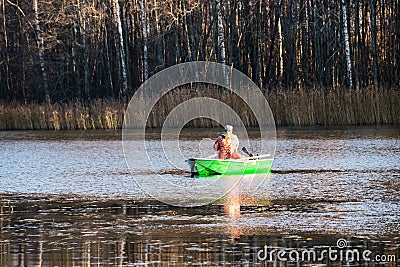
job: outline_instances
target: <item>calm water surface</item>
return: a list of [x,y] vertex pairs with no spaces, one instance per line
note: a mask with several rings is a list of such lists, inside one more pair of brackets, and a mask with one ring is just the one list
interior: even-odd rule
[[[400,127],[392,127],[322,128],[280,129],[278,135],[273,172],[256,191],[249,193],[234,190],[225,198],[207,206],[188,208],[171,207],[152,199],[136,185],[125,163],[119,132],[0,132],[0,266],[224,266],[331,266],[400,266],[399,256],[400,244]],[[347,239],[347,249],[371,250],[374,256],[395,256],[385,263],[362,261],[330,260],[326,256],[314,261],[287,262],[261,259],[256,256],[264,247],[310,249],[319,252],[331,246],[336,246],[339,238]],[[188,172],[172,168],[161,161],[156,170],[138,169],[135,174],[151,177],[160,173],[168,179],[194,183]],[[202,131],[183,134],[180,144],[189,156],[196,153],[196,149],[205,138],[218,135],[217,130]],[[160,145],[156,134],[148,135],[150,146],[156,148]]]

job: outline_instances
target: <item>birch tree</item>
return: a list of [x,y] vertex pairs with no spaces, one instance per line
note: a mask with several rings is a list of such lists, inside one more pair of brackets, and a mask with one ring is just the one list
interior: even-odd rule
[[223,15],[221,1],[223,0],[215,0],[216,2],[217,15],[218,31],[219,46],[221,61],[221,63],[225,65],[226,64],[226,60],[225,41],[225,37],[223,21]]
[[46,65],[44,57],[43,41],[41,35],[41,31],[39,19],[38,4],[37,0],[33,0],[34,20],[35,31],[37,47],[38,49],[38,54],[41,72],[43,81],[44,97],[46,103],[50,103],[50,97],[49,88],[48,77],[46,69]]
[[263,88],[263,74],[262,59],[262,55],[261,51],[264,44],[261,40],[263,38],[261,37],[262,31],[261,25],[262,21],[261,20],[263,16],[263,4],[262,0],[259,0],[258,4],[259,6],[258,13],[256,17],[257,21],[257,32],[256,36],[257,44],[256,42],[257,57],[256,62],[257,60],[257,73],[256,78],[257,76],[257,82],[260,88]]
[[282,75],[284,71],[283,51],[283,37],[282,32],[281,15],[278,20],[278,38],[279,56],[279,68],[276,75],[280,81],[280,83],[282,79]]
[[[6,77],[4,78],[5,82],[5,88],[6,88],[5,92],[7,92],[11,91],[9,66],[10,58],[8,52],[8,45],[9,47],[8,40],[7,28],[6,15],[6,5],[5,0],[2,1],[2,5],[3,29],[3,39],[4,45],[3,52],[2,50],[4,61],[5,59],[4,66],[4,72]],[[0,76],[0,81],[3,80]]]
[[131,1],[113,0],[34,0],[30,1],[14,0],[0,0],[0,100],[56,102],[78,99],[83,100],[127,95],[129,88],[138,88],[151,74],[171,65],[191,60],[210,60],[231,65],[249,76],[258,84],[272,91],[281,86],[289,89],[298,86],[305,89],[321,88],[327,90],[343,86],[359,88],[384,86],[389,89],[398,85],[400,77],[400,2],[396,0],[337,1],[329,0],[279,0],[275,1],[217,0],[204,1],[196,0],[135,0]]
[[355,39],[355,43],[354,47],[355,49],[353,63],[354,61],[354,68],[355,80],[354,82],[357,89],[359,88],[359,80],[360,70],[359,63],[360,59],[361,43],[360,22],[360,5],[358,0],[357,2],[356,0],[354,10],[355,8],[355,20],[354,25]]
[[120,16],[120,9],[118,0],[111,0],[113,1],[114,11],[115,24],[116,24],[119,47],[118,52],[119,50],[119,55],[121,67],[122,77],[122,92],[123,98],[127,96],[128,87],[127,76],[127,72],[125,60],[125,48],[123,35],[122,28],[122,24]]
[[148,78],[148,50],[147,33],[148,31],[146,13],[146,0],[140,0],[140,9],[142,28],[143,48],[143,82],[147,80]]
[[348,82],[350,88],[353,87],[352,76],[352,67],[350,51],[349,34],[347,16],[347,12],[346,7],[345,0],[342,0],[342,16],[343,30],[344,42],[346,59],[347,75]]

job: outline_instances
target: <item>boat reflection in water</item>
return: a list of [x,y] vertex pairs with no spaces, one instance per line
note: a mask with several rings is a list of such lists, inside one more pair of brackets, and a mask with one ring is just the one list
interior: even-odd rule
[[[399,266],[400,236],[399,238],[400,198],[399,160],[400,136],[399,126],[389,128],[373,127],[326,129],[314,128],[281,130],[277,142],[279,154],[275,156],[272,174],[265,179],[247,176],[242,177],[240,186],[234,189],[222,199],[205,206],[187,208],[170,206],[148,198],[134,182],[126,167],[119,136],[109,138],[106,132],[81,133],[77,132],[0,132],[1,161],[0,174],[0,266],[235,266],[379,266],[392,267]],[[306,248],[317,251],[336,245],[339,238],[345,238],[349,249],[370,250],[376,255],[394,255],[397,259],[382,264],[375,261],[330,261],[325,259],[313,262],[264,261],[257,258],[257,253],[266,246],[281,248]],[[163,177],[177,183],[184,181],[187,185],[198,185],[202,180],[189,178],[189,173],[169,172]],[[196,147],[199,140],[192,137],[180,143],[190,148]],[[151,183],[153,174],[144,169],[137,172]],[[162,151],[160,141],[151,141],[150,145]],[[168,171],[160,160],[157,171]],[[226,180],[226,188],[230,189],[233,182]],[[165,194],[165,188],[160,185],[159,191]],[[263,180],[257,191],[252,190]]]
[[251,174],[249,175],[244,175],[240,178],[238,183],[222,200],[225,214],[229,221],[229,223],[227,226],[227,233],[229,233],[230,237],[234,239],[240,238],[241,235],[247,235],[251,234],[251,225],[246,224],[246,222],[241,220],[241,207],[256,207],[257,205],[264,204],[268,202],[268,196],[264,195],[262,199],[257,199],[253,193],[262,183],[269,183],[271,174]]
[[[1,200],[0,229],[0,266],[122,266],[135,265],[164,266],[173,264],[177,266],[212,265],[222,266],[228,264],[244,265],[261,264],[256,253],[266,245],[277,247],[305,247],[319,249],[324,246],[334,245],[340,235],[333,233],[286,232],[280,228],[274,229],[282,219],[281,214],[285,215],[288,220],[294,216],[293,225],[297,212],[315,214],[321,211],[302,205],[272,203],[268,200],[240,193],[240,187],[236,187],[225,198],[214,204],[201,207],[186,208],[169,206],[155,201],[102,200],[46,197],[29,199],[19,196],[9,196]],[[393,236],[380,239],[359,236],[348,239],[352,247],[362,249],[373,248],[376,253],[399,255],[399,238]],[[337,266],[337,262],[322,261],[325,266]],[[279,262],[267,262],[265,266],[281,266]],[[396,266],[395,262],[386,266]]]

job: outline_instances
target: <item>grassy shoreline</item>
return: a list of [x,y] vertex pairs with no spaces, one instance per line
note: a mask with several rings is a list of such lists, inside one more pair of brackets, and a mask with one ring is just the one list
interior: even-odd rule
[[[400,124],[400,89],[381,89],[367,88],[362,90],[351,90],[347,91],[333,90],[326,91],[317,89],[305,91],[279,90],[265,96],[274,115],[276,127],[287,126],[312,126],[317,125],[330,126],[370,125],[393,124]],[[121,129],[127,104],[123,101],[111,99],[96,99],[87,104],[77,101],[66,103],[55,103],[50,105],[30,103],[10,103],[0,102],[0,130],[68,130]],[[200,96],[204,93],[180,91],[176,94],[167,95],[158,102],[148,120],[148,127],[160,127],[167,114],[177,105],[193,97]],[[255,127],[255,121],[248,106],[243,106],[243,102],[235,96],[222,92],[215,97],[225,103],[229,102],[232,106],[244,120],[245,125],[249,127]],[[198,120],[189,125],[193,127],[210,127],[215,126],[208,120]]]

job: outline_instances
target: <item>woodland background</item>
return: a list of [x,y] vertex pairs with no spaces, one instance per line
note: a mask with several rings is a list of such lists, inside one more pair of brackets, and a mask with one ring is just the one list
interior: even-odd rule
[[[125,104],[143,82],[158,71],[179,63],[191,61],[215,61],[232,66],[250,77],[261,89],[270,103],[278,125],[315,125],[400,124],[398,104],[400,100],[400,5],[398,0],[320,0],[277,0],[273,1],[223,0],[165,0],[103,0],[0,0],[0,129],[70,129],[121,128]],[[188,96],[163,99],[167,111]],[[158,127],[162,122],[155,120],[149,126]],[[220,92],[218,98],[226,97]]]

